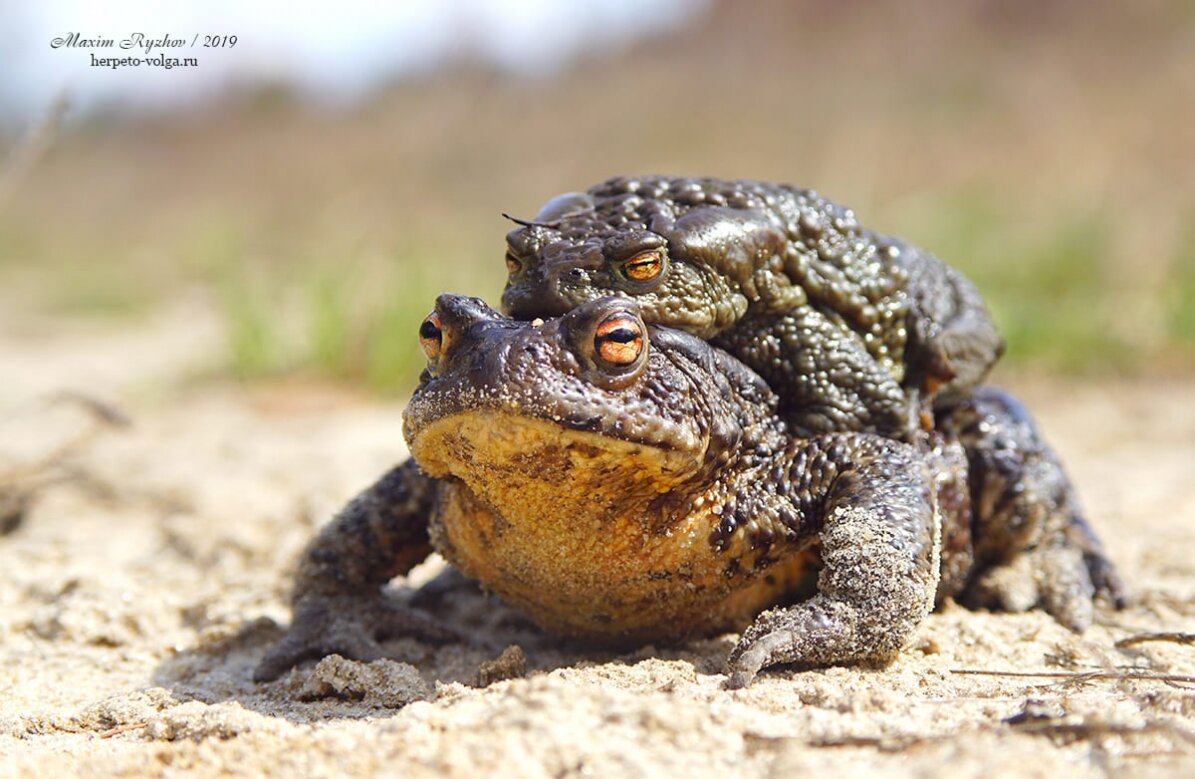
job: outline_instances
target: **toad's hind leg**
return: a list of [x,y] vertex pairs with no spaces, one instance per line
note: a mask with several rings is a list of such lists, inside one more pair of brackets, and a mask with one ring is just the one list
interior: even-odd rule
[[818,536],[822,561],[816,596],[792,606],[779,608],[761,614],[742,637],[729,659],[729,687],[745,687],[760,669],[778,663],[822,664],[891,657],[898,653],[933,606],[939,575],[940,533],[931,480],[924,461],[912,447],[869,435],[819,437],[793,453],[790,468],[802,536]]
[[1093,621],[1093,596],[1102,595],[1115,607],[1123,607],[1127,593],[1115,568],[1081,512],[1074,489],[1055,454],[1043,440],[1026,409],[1013,397],[993,387],[982,387],[939,423],[941,428],[958,437],[967,452],[974,514],[973,535],[976,566],[972,581],[960,599],[968,605],[1018,611],[1040,606],[1068,628],[1081,631]]
[[877,239],[887,255],[898,259],[909,274],[908,287],[910,306],[907,322],[908,338],[904,384],[911,391],[930,401],[935,409],[948,409],[966,398],[985,378],[1004,351],[1004,344],[981,296],[972,283],[958,271],[930,254],[885,235]]
[[304,659],[338,653],[357,660],[371,661],[383,655],[378,638],[406,633],[433,642],[455,641],[460,637],[427,614],[388,600],[380,588],[393,577],[405,573],[431,553],[428,524],[437,499],[439,483],[422,473],[413,460],[407,460],[349,503],[306,549],[301,560],[292,596],[293,620],[288,632],[266,655],[253,674],[256,681],[269,681]]

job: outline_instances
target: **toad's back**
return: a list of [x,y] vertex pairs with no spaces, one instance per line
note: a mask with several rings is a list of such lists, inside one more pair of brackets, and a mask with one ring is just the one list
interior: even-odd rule
[[583,193],[565,194],[548,202],[534,220],[509,233],[507,262],[511,273],[502,301],[508,313],[521,318],[560,314],[587,300],[612,294],[635,297],[645,318],[712,339],[758,372],[780,395],[782,412],[800,432],[870,430],[902,438],[914,428],[922,400],[934,397],[938,406],[952,405],[981,381],[1003,347],[978,293],[962,275],[929,254],[862,228],[851,211],[805,189],[760,182],[654,176],[613,178]]

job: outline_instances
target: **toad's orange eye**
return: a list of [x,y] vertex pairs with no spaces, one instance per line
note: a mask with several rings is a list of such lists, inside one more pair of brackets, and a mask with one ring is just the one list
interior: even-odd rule
[[644,346],[642,323],[636,317],[623,313],[619,313],[611,316],[599,324],[595,330],[594,343],[598,356],[607,363],[619,366],[631,365],[639,358]]
[[522,270],[522,262],[509,251],[505,256],[505,263],[509,274],[515,274]]
[[441,355],[443,337],[440,320],[436,313],[432,312],[422,322],[419,329],[419,338],[422,349],[429,360],[435,360]]
[[648,250],[640,253],[632,257],[623,264],[623,271],[627,278],[636,282],[648,282],[657,278],[663,270],[664,262],[662,253],[657,250]]

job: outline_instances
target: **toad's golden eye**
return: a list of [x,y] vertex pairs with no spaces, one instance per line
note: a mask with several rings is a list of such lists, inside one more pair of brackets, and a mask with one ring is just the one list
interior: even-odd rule
[[644,344],[642,323],[635,317],[625,313],[617,313],[602,321],[595,330],[594,343],[597,354],[605,362],[613,365],[624,366],[633,364],[643,351]]
[[419,329],[419,338],[422,349],[429,360],[434,360],[441,356],[443,337],[439,316],[433,311],[422,322]]
[[662,272],[664,266],[663,255],[659,250],[648,250],[635,255],[625,262],[622,267],[627,278],[636,282],[648,282],[657,278]]
[[508,273],[512,275],[518,273],[522,268],[522,262],[509,251],[505,256],[505,262]]

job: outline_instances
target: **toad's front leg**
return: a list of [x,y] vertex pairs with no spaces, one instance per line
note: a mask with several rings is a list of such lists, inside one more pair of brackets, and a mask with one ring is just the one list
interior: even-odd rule
[[288,632],[266,655],[253,674],[255,681],[269,681],[304,659],[335,653],[366,662],[383,656],[378,640],[383,637],[406,634],[437,643],[459,640],[458,636],[428,615],[388,600],[381,589],[392,577],[404,574],[428,556],[431,550],[427,527],[437,498],[438,482],[424,474],[411,459],[390,471],[354,500],[309,544],[301,560],[292,596],[293,618]]
[[868,435],[821,436],[788,453],[793,514],[797,517],[797,542],[818,537],[823,567],[819,574],[816,594],[805,602],[764,612],[747,630],[729,658],[729,687],[745,687],[762,668],[781,663],[822,664],[893,657],[908,642],[917,626],[933,608],[939,575],[940,531],[932,482],[925,462],[913,447]]

